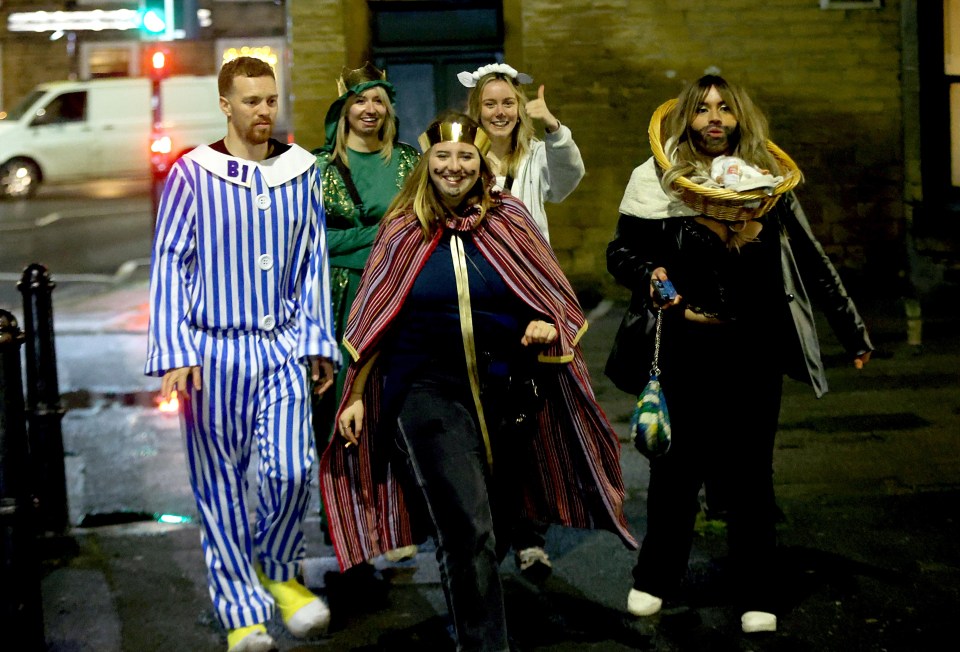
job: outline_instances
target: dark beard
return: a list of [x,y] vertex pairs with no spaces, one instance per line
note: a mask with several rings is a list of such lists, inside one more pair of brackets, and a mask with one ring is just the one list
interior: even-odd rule
[[722,127],[724,134],[722,137],[713,137],[707,136],[701,131],[689,130],[691,142],[697,151],[705,155],[713,157],[729,153],[735,151],[739,141],[739,124],[735,127]]

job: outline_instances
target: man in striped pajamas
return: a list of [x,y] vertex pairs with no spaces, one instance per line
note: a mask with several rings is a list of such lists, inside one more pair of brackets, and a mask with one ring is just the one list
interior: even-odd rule
[[[330,620],[327,605],[296,580],[304,550],[302,521],[307,505],[315,448],[309,420],[311,378],[318,394],[331,386],[339,354],[331,323],[324,215],[315,157],[296,145],[285,145],[271,138],[278,97],[273,68],[258,59],[242,57],[223,65],[219,78],[220,106],[227,118],[227,137],[184,155],[172,168],[160,204],[151,273],[151,307],[146,374],[162,377],[162,395],[178,394],[191,480],[202,525],[201,536],[213,606],[228,635],[229,652],[267,651],[277,649],[265,626],[277,607],[287,628],[298,638],[323,634]],[[258,456],[255,517],[247,512],[247,471],[254,448]]]

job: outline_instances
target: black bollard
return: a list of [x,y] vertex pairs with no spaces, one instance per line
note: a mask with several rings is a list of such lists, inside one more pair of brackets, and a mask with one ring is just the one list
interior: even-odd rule
[[26,345],[26,391],[27,419],[35,497],[38,502],[38,525],[41,531],[58,535],[66,533],[69,519],[61,422],[64,412],[61,408],[54,339],[52,293],[55,286],[43,264],[31,264],[23,272],[18,288],[23,296],[24,326]]
[[45,650],[39,565],[36,554],[35,537],[35,510],[27,475],[29,467],[20,353],[24,337],[14,316],[5,310],[0,310],[0,625],[5,632],[15,631],[23,638],[25,650]]

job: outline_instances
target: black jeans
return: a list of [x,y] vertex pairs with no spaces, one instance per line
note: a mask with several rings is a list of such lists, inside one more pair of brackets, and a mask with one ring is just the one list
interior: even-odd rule
[[782,374],[768,355],[757,355],[729,344],[738,341],[723,334],[722,326],[691,326],[699,345],[683,349],[668,360],[661,359],[661,382],[671,419],[672,441],[670,453],[652,462],[647,504],[647,529],[633,574],[635,588],[660,597],[673,597],[685,575],[693,537],[693,527],[699,507],[697,495],[706,477],[721,484],[728,497],[728,543],[737,603],[742,610],[775,611],[775,586],[776,512],[772,474],[772,460],[782,392]]
[[[470,393],[461,383],[438,377],[415,381],[403,400],[398,413],[398,445],[407,455],[412,477],[422,493],[436,536],[437,554],[445,595],[457,640],[458,650],[492,652],[509,650],[503,595],[498,567],[504,551],[498,540],[509,544],[509,532],[514,520],[516,494],[507,479],[513,475],[507,472],[512,463],[508,451],[494,448],[495,475],[487,463],[485,448]],[[491,423],[491,438],[496,430]]]

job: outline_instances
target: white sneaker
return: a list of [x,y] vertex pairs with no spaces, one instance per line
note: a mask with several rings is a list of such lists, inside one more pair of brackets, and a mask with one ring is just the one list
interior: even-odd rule
[[659,612],[662,608],[663,600],[651,594],[636,589],[632,589],[628,595],[627,609],[630,614],[638,617],[651,616]]
[[318,597],[316,599],[308,603],[299,609],[284,622],[289,632],[297,638],[310,638],[326,635],[330,620],[330,612],[325,602]]
[[[245,636],[229,648],[228,652],[276,652],[278,648],[274,640],[266,631],[253,631]],[[228,645],[230,640],[228,637]]]
[[552,568],[552,564],[546,551],[540,547],[531,547],[521,550],[516,553],[516,561],[518,569],[522,572],[529,569],[536,564],[543,564],[544,566]]
[[529,580],[538,583],[544,581],[552,573],[552,564],[548,555],[542,547],[531,547],[520,550],[516,554],[515,559],[517,567],[521,574]]
[[741,618],[742,631],[745,633],[770,632],[775,632],[777,628],[777,618],[775,614],[759,611],[748,611],[743,614]]

